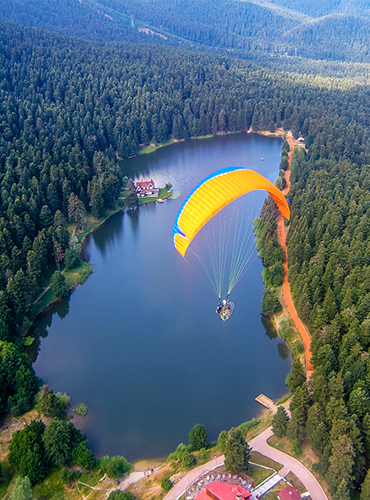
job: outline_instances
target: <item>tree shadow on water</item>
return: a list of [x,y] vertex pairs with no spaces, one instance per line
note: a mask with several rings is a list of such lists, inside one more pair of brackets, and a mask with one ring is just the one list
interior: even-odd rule
[[104,256],[108,247],[114,244],[114,243],[120,236],[123,230],[123,223],[124,213],[123,211],[119,211],[106,220],[103,225],[100,226],[98,230],[94,231],[91,235],[94,243],[99,252]]
[[261,317],[261,321],[265,329],[265,332],[269,339],[273,339],[277,338],[277,331],[273,324],[273,323],[270,317],[262,316]]
[[278,343],[277,347],[279,355],[283,360],[287,359],[290,355],[290,349],[288,344],[284,341]]
[[33,364],[37,359],[41,344],[41,339],[48,337],[48,329],[51,326],[54,314],[57,314],[61,320],[69,313],[69,304],[70,296],[68,295],[49,307],[37,317],[27,335],[34,338],[33,343],[26,349],[28,357]]
[[133,234],[136,234],[138,230],[139,224],[139,215],[140,209],[138,208],[132,208],[134,209],[130,209],[125,212],[128,216],[130,220]]

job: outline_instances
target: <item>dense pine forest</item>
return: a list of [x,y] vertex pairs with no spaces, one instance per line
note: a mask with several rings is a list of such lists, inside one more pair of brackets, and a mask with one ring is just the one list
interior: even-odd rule
[[[61,17],[71,21],[58,27],[58,16],[43,16],[37,9],[44,2],[8,2],[1,5],[1,13],[14,20],[0,19],[0,374],[1,380],[0,411],[20,415],[32,408],[39,385],[23,344],[24,327],[34,315],[34,303],[48,269],[61,267],[72,251],[65,222],[81,211],[90,211],[97,219],[116,203],[123,180],[116,159],[134,156],[142,145],[223,132],[271,130],[281,127],[305,138],[306,148],[293,154],[290,197],[292,214],[288,235],[289,277],[297,310],[312,334],[314,376],[308,389],[304,376],[295,376],[290,385],[293,395],[289,435],[301,442],[307,437],[320,459],[316,469],[325,477],[336,500],[348,499],[353,491],[363,489],[362,500],[369,498],[370,440],[370,131],[370,90],[364,81],[344,77],[366,75],[366,65],[349,65],[340,70],[329,61],[317,66],[317,75],[327,66],[330,77],[278,72],[241,59],[214,52],[187,51],[177,47],[179,40],[155,40],[107,17],[85,3],[68,1],[61,10]],[[270,5],[261,25],[257,19],[267,1],[238,3],[238,8],[223,9],[223,18],[209,17],[209,29],[203,29],[202,18],[216,5],[208,3],[200,13],[198,3],[186,3],[195,16],[191,23],[186,10],[171,2],[179,17],[165,14],[166,2],[126,3],[127,12],[118,0],[101,0],[109,8],[140,19],[159,23],[179,37],[225,48],[237,47],[243,36],[247,41],[244,50],[287,31],[302,33],[304,16],[315,15],[304,2],[273,1],[276,6],[297,10],[290,19],[285,10],[278,10],[279,23]],[[309,56],[367,61],[367,39],[353,39],[354,28],[360,38],[368,23],[367,11],[363,9],[361,18],[350,8],[353,2],[326,2],[316,14],[337,16],[324,32],[335,40],[335,23],[347,23],[348,31],[336,53],[313,53]],[[63,461],[42,456],[44,474],[52,464],[64,464],[78,447],[84,459],[94,461],[83,437],[68,426],[69,439]],[[40,425],[28,430],[30,440],[53,434]],[[58,403],[44,387],[43,397],[51,401],[55,418]],[[21,458],[12,444],[14,466],[22,471]],[[78,27],[67,6],[78,8],[80,13]],[[21,27],[27,8],[30,27]],[[338,71],[342,79],[331,78]]]

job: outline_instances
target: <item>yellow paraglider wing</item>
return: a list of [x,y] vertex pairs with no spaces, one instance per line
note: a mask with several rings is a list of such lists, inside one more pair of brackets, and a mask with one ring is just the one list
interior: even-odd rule
[[286,219],[290,219],[290,212],[288,204],[282,192],[273,184],[264,177],[256,172],[240,167],[229,167],[220,170],[207,177],[199,183],[189,195],[180,209],[176,218],[173,231],[173,236],[174,246],[181,255],[184,256],[189,245],[192,240],[199,231],[210,219],[232,201],[241,196],[253,190],[265,190],[271,195],[278,207],[281,213]]

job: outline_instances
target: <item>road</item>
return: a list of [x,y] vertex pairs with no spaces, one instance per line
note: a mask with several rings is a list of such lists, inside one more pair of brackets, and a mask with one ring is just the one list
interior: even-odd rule
[[[273,435],[272,426],[254,438],[249,443],[253,450],[258,452],[265,456],[285,466],[278,473],[282,477],[291,471],[299,478],[311,495],[312,500],[328,500],[326,495],[320,484],[310,471],[300,462],[292,457],[268,445],[267,440]],[[224,464],[224,456],[221,456],[191,471],[170,490],[164,498],[164,500],[178,500],[189,488],[193,484],[203,475]]]
[[[307,381],[313,373],[313,366],[310,360],[312,355],[310,350],[311,344],[311,338],[307,329],[299,317],[294,306],[289,284],[288,279],[287,255],[286,238],[285,234],[284,221],[280,214],[278,222],[279,237],[281,245],[285,253],[285,257],[283,263],[284,267],[283,280],[283,288],[284,300],[290,315],[295,324],[296,327],[300,334],[304,344],[306,361],[306,369]],[[289,167],[286,173],[286,186],[283,191],[284,195],[288,194],[290,186],[290,167],[292,154],[294,147],[294,142],[291,136],[287,134],[287,139],[290,145],[290,149],[288,157]]]
[[282,477],[291,471],[299,478],[304,485],[311,496],[312,500],[327,500],[327,497],[320,484],[310,471],[300,462],[292,457],[268,445],[267,439],[273,435],[272,427],[270,427],[250,441],[249,444],[254,450],[280,463],[284,466],[278,473]]

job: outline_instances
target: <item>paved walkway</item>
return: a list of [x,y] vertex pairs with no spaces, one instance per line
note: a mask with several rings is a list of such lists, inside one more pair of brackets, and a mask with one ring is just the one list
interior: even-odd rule
[[[290,456],[276,449],[269,446],[266,441],[273,434],[272,427],[270,427],[254,438],[249,443],[253,450],[258,452],[265,456],[274,460],[283,465],[283,469],[280,470],[278,474],[282,478],[290,471],[294,473],[301,481],[309,492],[311,496],[312,500],[328,500],[326,494],[317,480],[313,475],[302,463]],[[224,455],[211,461],[206,464],[191,471],[170,490],[164,498],[164,500],[178,500],[190,487],[194,483],[203,475],[217,467],[223,465],[224,461]]]
[[261,497],[263,495],[276,486],[282,479],[282,477],[277,473],[275,473],[270,476],[267,480],[260,484],[257,488],[253,490],[253,495],[257,498]]
[[318,481],[313,475],[302,463],[290,456],[272,447],[267,444],[267,439],[273,435],[272,427],[270,427],[250,441],[249,444],[254,450],[259,452],[263,455],[280,463],[284,466],[279,472],[279,476],[283,477],[290,471],[294,473],[302,482],[311,496],[312,500],[327,500],[327,496]]

